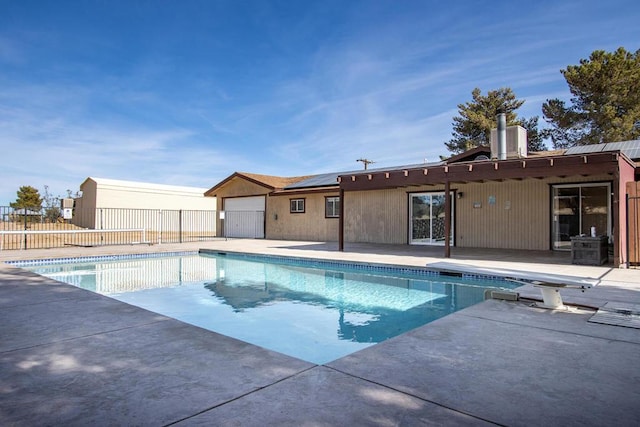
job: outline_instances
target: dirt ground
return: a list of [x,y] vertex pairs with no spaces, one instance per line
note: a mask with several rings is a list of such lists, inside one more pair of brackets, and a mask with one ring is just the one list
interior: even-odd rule
[[[180,241],[180,235],[176,232],[162,232],[134,230],[130,231],[88,230],[69,223],[47,223],[37,222],[27,223],[27,234],[22,233],[25,229],[25,223],[0,221],[0,250],[40,249],[70,246],[94,246],[143,243],[176,243]],[[191,241],[204,240],[215,237],[203,232],[182,233],[182,241]],[[75,233],[70,231],[80,231]]]

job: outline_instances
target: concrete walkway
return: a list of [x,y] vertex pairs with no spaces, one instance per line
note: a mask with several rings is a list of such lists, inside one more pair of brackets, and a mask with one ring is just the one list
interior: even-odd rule
[[[369,425],[549,425],[640,426],[640,329],[587,322],[597,308],[612,302],[640,305],[640,271],[571,265],[567,253],[499,251],[454,248],[450,259],[441,258],[441,248],[377,245],[348,245],[341,254],[334,243],[292,242],[257,240],[231,240],[174,245],[101,247],[0,252],[0,261],[132,253],[206,249],[403,265],[415,265],[596,285],[584,292],[570,288],[561,291],[564,301],[581,304],[569,310],[555,311],[535,307],[530,299],[513,302],[494,300],[486,301],[321,367],[230,338],[0,263],[0,425],[228,425],[251,426],[280,425],[300,426]],[[539,298],[541,293],[529,285],[519,289],[524,297]]]

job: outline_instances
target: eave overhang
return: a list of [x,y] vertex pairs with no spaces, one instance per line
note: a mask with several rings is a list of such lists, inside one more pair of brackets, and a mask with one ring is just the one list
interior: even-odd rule
[[475,161],[441,165],[423,168],[414,168],[402,170],[367,172],[339,176],[340,189],[346,191],[372,190],[424,185],[434,185],[446,183],[460,183],[528,179],[542,179],[552,177],[585,176],[617,173],[620,167],[619,162],[623,161],[635,168],[635,164],[619,152],[600,152],[577,155],[565,155],[549,157],[523,158],[503,160]]
[[338,194],[340,189],[339,185],[336,181],[336,185],[330,186],[301,188],[289,189],[275,190],[268,195],[273,196],[278,196],[301,195],[306,194],[329,193],[333,193]]
[[259,181],[239,172],[236,172],[226,178],[215,186],[205,192],[204,195],[208,197],[216,197],[216,192],[218,191],[228,183],[234,179],[237,178],[250,182],[263,187],[272,191],[276,188],[263,182]]

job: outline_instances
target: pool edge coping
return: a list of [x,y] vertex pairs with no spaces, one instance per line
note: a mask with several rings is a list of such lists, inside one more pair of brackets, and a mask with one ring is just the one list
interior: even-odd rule
[[447,270],[429,268],[428,266],[416,266],[388,263],[356,261],[344,261],[322,258],[278,255],[226,250],[201,248],[197,250],[124,254],[116,254],[35,259],[27,260],[8,260],[3,263],[17,268],[34,266],[101,261],[110,261],[167,257],[204,254],[217,255],[224,255],[228,254],[245,259],[264,259],[272,261],[294,261],[312,267],[343,267],[375,272],[394,272],[408,274],[415,274],[419,276],[450,277],[458,277],[464,279],[501,281],[507,282],[515,278],[506,275],[479,273],[453,269]]
[[298,262],[313,267],[362,267],[358,269],[381,272],[394,272],[414,274],[422,276],[456,277],[467,279],[503,281],[506,282],[513,278],[508,276],[477,273],[459,270],[446,270],[429,268],[428,266],[416,266],[387,263],[356,261],[343,261],[328,259],[307,257],[252,253],[229,250],[201,249],[197,252],[202,254],[221,255],[231,254],[234,256],[245,258],[268,259],[274,261],[284,260]]

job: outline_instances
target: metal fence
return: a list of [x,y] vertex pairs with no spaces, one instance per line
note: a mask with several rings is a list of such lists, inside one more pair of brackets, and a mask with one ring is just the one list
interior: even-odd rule
[[0,205],[0,250],[19,249],[51,248],[69,246],[91,246],[146,243],[150,244],[190,242],[216,239],[218,235],[216,228],[216,211],[141,209],[99,208],[95,209],[73,209],[71,218],[65,220],[58,208],[28,209],[15,209]]

